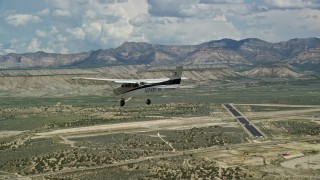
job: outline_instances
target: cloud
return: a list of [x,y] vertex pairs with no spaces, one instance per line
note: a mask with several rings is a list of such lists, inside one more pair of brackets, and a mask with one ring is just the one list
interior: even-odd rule
[[41,30],[36,30],[36,35],[40,37],[46,37],[46,33],[47,34],[45,31]]
[[98,40],[101,33],[102,28],[102,24],[98,22],[94,22],[87,24],[83,24],[82,27],[84,31],[88,37],[91,41],[94,40]]
[[236,0],[232,1],[232,0],[227,1],[215,0],[204,0],[199,2],[196,0],[177,1],[171,0],[158,1],[156,0],[148,0],[149,6],[149,14],[153,16],[164,17],[194,18],[193,17],[204,19],[211,18],[223,15],[246,14],[250,10],[250,5],[246,4],[241,0]]
[[220,39],[226,37],[237,39],[239,39],[243,36],[231,22],[222,21],[218,21],[214,18],[208,19],[193,19],[191,18],[183,19],[175,17],[154,17],[147,15],[143,15],[135,18],[130,21],[131,23],[135,25],[134,32],[135,33],[131,33],[136,35],[140,33],[140,38],[148,39],[150,42],[154,42],[162,44],[196,44],[213,39]]
[[11,47],[10,48],[10,43],[2,44],[0,42],[0,55],[5,55],[10,53],[14,53],[17,51]]
[[[27,50],[47,50],[57,52],[77,52],[103,48],[116,47],[126,41],[147,42],[161,44],[194,44],[213,39],[219,39],[225,36],[238,39],[243,36],[225,15],[229,8],[223,4],[215,2],[208,4],[200,3],[196,0],[189,0],[181,2],[165,0],[163,1],[141,0],[137,1],[133,0],[123,1],[109,0],[99,1],[93,0],[81,1],[77,0],[65,2],[66,1],[55,1],[47,0],[49,7],[41,10],[36,14],[46,16],[46,23],[54,23],[51,29],[46,28],[33,30],[36,37],[31,37],[26,46]],[[59,20],[58,24],[52,16],[67,17],[73,17]],[[240,4],[234,5],[230,2],[229,6],[236,11]],[[159,13],[164,13],[156,15],[149,12],[153,12],[151,8]],[[156,7],[150,5],[162,5]]]
[[29,44],[27,48],[28,52],[35,52],[40,51],[39,43],[37,39],[35,38],[33,38]]
[[74,28],[68,28],[67,31],[68,32],[71,34],[73,38],[81,40],[84,40],[86,36],[86,34],[82,28],[78,27]]
[[84,18],[89,19],[94,19],[98,17],[98,13],[92,9],[88,9],[88,11],[87,9],[84,15]]
[[274,9],[295,9],[312,8],[319,8],[320,6],[320,2],[316,0],[266,0],[265,3],[269,8]]
[[[171,21],[175,18],[167,17],[153,17],[147,14],[141,14],[129,20],[129,23],[134,26],[135,26],[150,25],[154,24],[157,25],[161,24],[165,25],[167,24],[174,23]],[[177,17],[176,19],[178,19]]]
[[76,2],[78,1],[61,0],[46,0],[49,5],[55,8],[62,9],[71,9],[72,7],[71,3]]
[[295,9],[290,10],[271,10],[254,14],[238,17],[244,25],[243,33],[245,37],[258,37],[268,41],[275,42],[286,40],[293,38],[302,37],[317,37],[320,31],[320,19],[315,17],[320,17],[320,11],[312,9],[301,9],[303,10]]
[[169,0],[51,0],[39,1],[36,7],[13,6],[20,0],[9,0],[13,3],[2,2],[5,6],[10,7],[0,12],[0,16],[6,21],[0,28],[1,53],[14,51],[18,53],[37,50],[60,53],[77,52],[116,47],[126,41],[147,42],[157,44],[195,44],[215,39],[228,38],[241,39],[239,38],[255,37],[270,41],[285,40],[296,37],[319,36],[320,28],[320,1],[314,0],[268,0],[264,1],[242,0],[187,0],[183,1]]
[[44,8],[46,9],[43,9],[37,12],[37,14],[41,16],[45,16],[50,14],[50,9],[48,8]]
[[71,15],[71,14],[68,10],[58,9],[53,11],[53,15],[61,17],[70,17]]
[[40,37],[47,37],[47,38],[52,36],[53,35],[57,34],[59,31],[56,26],[52,26],[51,29],[46,31],[47,30],[42,30],[38,29],[35,31],[37,36]]
[[152,16],[169,17],[180,17],[184,16],[179,13],[181,7],[190,5],[191,4],[195,4],[195,1],[193,0],[178,1],[174,0],[160,0],[162,1],[156,0],[148,0],[149,7],[149,11],[148,11]]
[[75,40],[68,36],[70,36],[70,34],[64,33],[66,31],[63,31],[55,26],[51,26],[53,27],[46,29],[48,30],[43,30],[37,29],[36,32],[37,37],[31,39],[30,42],[24,47],[30,52],[32,52],[43,51],[51,53],[68,53],[70,52],[66,47],[74,41]]
[[67,37],[64,36],[60,34],[57,34],[54,39],[50,39],[49,41],[45,42],[40,42],[42,41],[36,38],[32,38],[28,44],[23,46],[26,46],[21,48],[27,48],[27,52],[35,52],[42,51],[50,53],[70,53],[70,52],[66,47]]
[[16,53],[16,50],[15,49],[7,48],[9,49],[5,49],[1,47],[0,48],[0,55],[5,55],[11,53]]
[[16,14],[12,15],[9,15],[5,18],[6,22],[10,24],[10,25],[17,26],[25,26],[30,23],[37,23],[41,21],[41,19],[37,16],[29,14]]
[[200,0],[199,4],[200,3],[204,3],[207,4],[205,3],[211,4],[209,3],[218,4],[237,4],[244,3],[244,0]]
[[223,11],[222,13],[221,9],[218,9],[210,5],[202,4],[190,4],[188,5],[179,7],[179,13],[181,16],[182,17],[195,17],[203,19],[206,19],[219,16],[223,16]]
[[141,14],[147,13],[148,9],[148,4],[144,1],[136,1],[132,0],[126,1],[104,1],[100,3],[100,1],[94,1],[89,0],[88,3],[85,3],[80,6],[78,6],[79,10],[78,11],[74,11],[75,15],[79,17],[78,23],[81,23],[76,26],[72,26],[66,29],[67,37],[68,35],[69,41],[68,46],[71,46],[71,44],[75,47],[82,49],[90,47],[91,48],[98,49],[102,47],[113,47],[117,46],[121,44],[125,41],[140,40],[146,40],[144,39],[140,39],[135,36],[133,37],[132,35],[134,27],[129,22],[131,18],[137,16]]

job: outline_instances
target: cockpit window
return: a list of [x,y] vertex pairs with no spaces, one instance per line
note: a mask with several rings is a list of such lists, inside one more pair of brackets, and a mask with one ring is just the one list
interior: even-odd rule
[[126,84],[122,84],[121,87],[139,87],[139,84],[137,83],[124,83]]

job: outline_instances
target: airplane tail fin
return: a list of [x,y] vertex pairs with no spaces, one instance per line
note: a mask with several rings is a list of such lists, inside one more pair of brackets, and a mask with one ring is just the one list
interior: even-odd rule
[[171,78],[169,79],[181,79],[183,68],[183,66],[177,66],[175,70],[174,69],[173,74]]

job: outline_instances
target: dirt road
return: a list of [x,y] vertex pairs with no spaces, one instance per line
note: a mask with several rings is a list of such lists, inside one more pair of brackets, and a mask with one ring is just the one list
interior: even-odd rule
[[168,129],[172,129],[176,128],[177,129],[182,128],[182,129],[186,128],[201,127],[212,126],[217,125],[224,126],[230,126],[230,124],[224,123],[219,119],[216,119],[212,117],[208,116],[209,117],[202,117],[180,118],[175,118],[159,120],[150,121],[132,122],[124,123],[110,124],[98,125],[82,127],[63,129],[56,130],[47,132],[37,133],[36,135],[39,137],[46,137],[51,136],[71,134],[88,133],[93,133],[107,131],[114,131],[121,130],[122,132],[126,132],[125,130],[137,129],[141,129],[152,130],[162,128]]

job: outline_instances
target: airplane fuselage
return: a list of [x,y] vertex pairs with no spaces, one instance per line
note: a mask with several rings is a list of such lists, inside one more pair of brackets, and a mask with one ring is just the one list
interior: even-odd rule
[[170,79],[170,80],[158,83],[143,84],[133,83],[127,83],[120,85],[122,86],[113,90],[114,94],[121,97],[125,99],[133,97],[133,98],[138,97],[145,97],[151,95],[161,94],[170,92],[175,91],[176,87],[180,84],[181,80],[182,79]]
[[[182,77],[183,66],[177,66],[170,78],[147,79],[119,79],[101,78],[79,77],[75,77],[71,79],[76,80],[82,79],[86,80],[107,81],[109,85],[113,88],[113,93],[121,98],[120,102],[120,106],[124,106],[126,102],[132,98],[142,98],[151,95],[161,94],[166,93],[171,91],[175,91],[176,88],[180,86],[181,81]],[[120,84],[122,86],[115,88],[112,83]],[[151,104],[151,100],[147,98],[146,104],[149,105]]]

